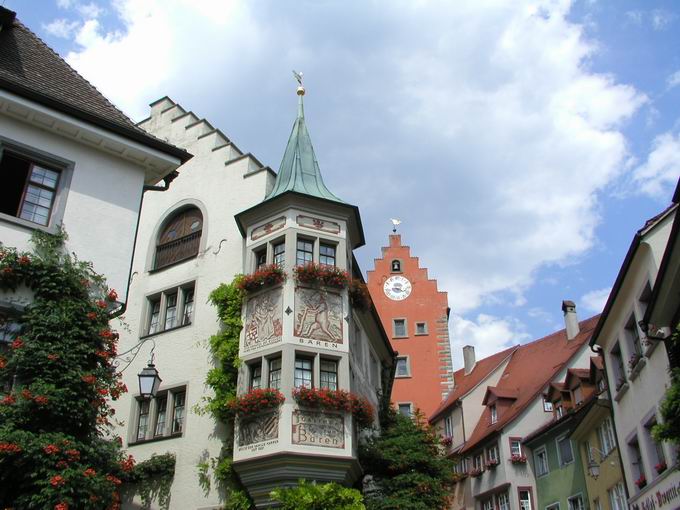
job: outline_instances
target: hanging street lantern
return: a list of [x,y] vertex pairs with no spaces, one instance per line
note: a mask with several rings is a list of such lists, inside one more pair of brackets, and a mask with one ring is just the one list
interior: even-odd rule
[[154,398],[162,381],[157,370],[153,362],[153,355],[147,366],[138,374],[140,393],[141,397],[145,399],[150,398]]

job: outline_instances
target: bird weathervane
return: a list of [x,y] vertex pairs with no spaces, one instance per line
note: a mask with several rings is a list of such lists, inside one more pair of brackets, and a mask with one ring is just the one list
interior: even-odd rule
[[303,83],[303,74],[304,73],[293,70],[293,74],[295,78],[299,85],[297,89],[297,94],[301,96],[305,94],[305,89]]
[[401,224],[402,222],[401,220],[393,218],[390,219],[390,220],[393,226],[392,232],[396,234],[397,230],[397,226]]

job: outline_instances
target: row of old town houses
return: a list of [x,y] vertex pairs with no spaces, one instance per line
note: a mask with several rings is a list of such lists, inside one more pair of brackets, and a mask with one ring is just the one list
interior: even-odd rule
[[[221,281],[273,267],[288,268],[311,263],[338,268],[362,280],[353,250],[365,244],[359,209],[335,196],[324,185],[306,126],[300,86],[298,112],[278,173],[243,151],[209,122],[165,96],[151,104],[149,117],[135,125],[5,8],[0,8],[0,173],[3,180],[0,205],[0,242],[26,250],[33,230],[53,232],[63,224],[69,233],[68,249],[88,261],[116,288],[127,322],[120,339],[125,382],[132,391],[113,405],[126,424],[118,427],[125,448],[141,460],[159,452],[173,452],[177,458],[170,508],[218,508],[221,496],[216,490],[206,495],[197,482],[196,462],[219,454],[223,441],[211,418],[193,411],[205,393],[204,379],[212,359],[204,341],[220,329],[208,295]],[[244,305],[239,393],[272,386],[289,397],[295,387],[345,389],[361,395],[377,408],[380,392],[387,392],[400,412],[409,415],[419,408],[439,432],[446,452],[458,461],[451,509],[577,510],[670,509],[680,508],[680,475],[675,468],[678,453],[669,443],[655,443],[650,431],[660,418],[659,405],[670,383],[669,366],[678,360],[666,345],[678,319],[680,219],[676,214],[680,193],[677,189],[671,205],[636,231],[602,314],[578,321],[574,302],[563,301],[565,328],[543,338],[476,360],[473,346],[463,346],[464,367],[454,372],[449,345],[447,297],[395,232],[366,280],[374,306],[358,303],[343,286],[321,290],[287,274],[287,278],[249,293]],[[267,506],[269,490],[303,478],[352,484],[361,474],[357,459],[357,435],[350,416],[304,413],[287,397],[280,411],[240,424],[234,443],[234,466],[258,506]],[[4,321],[0,335],[0,348],[6,348],[16,333],[16,318],[31,300],[29,295],[2,293],[0,303]],[[152,348],[162,381],[153,399],[140,399],[136,375],[147,366]]]

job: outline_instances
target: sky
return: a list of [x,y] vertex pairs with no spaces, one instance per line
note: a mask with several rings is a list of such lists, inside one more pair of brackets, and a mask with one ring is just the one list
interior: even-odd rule
[[166,95],[217,126],[242,149],[277,170],[297,111],[292,69],[305,72],[305,115],[325,182],[337,196],[360,207],[367,243],[355,253],[364,272],[371,268],[391,230],[390,218],[400,218],[399,234],[449,298],[454,365],[462,365],[462,345],[474,345],[479,359],[510,345],[534,340],[563,327],[561,300],[574,300],[581,320],[601,311],[635,231],[669,204],[680,173],[680,4],[672,1],[534,0],[385,1],[269,0],[3,0],[18,17],[136,122],[148,116],[148,103]]

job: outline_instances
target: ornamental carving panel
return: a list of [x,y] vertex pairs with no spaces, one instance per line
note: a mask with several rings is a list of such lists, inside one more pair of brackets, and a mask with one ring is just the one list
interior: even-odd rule
[[295,291],[295,327],[294,334],[299,337],[341,344],[343,339],[342,320],[342,297],[338,294],[312,288],[298,287]]
[[279,414],[277,409],[277,411],[243,419],[239,419],[236,435],[237,446],[241,447],[263,442],[278,438],[278,432]]
[[244,328],[244,337],[243,352],[245,353],[277,343],[282,340],[282,289],[278,288],[258,295],[250,299],[247,304],[246,313],[246,318]]
[[252,231],[251,235],[251,239],[254,241],[259,239],[275,231],[282,229],[285,225],[286,221],[285,217],[281,216],[271,221],[266,224],[256,228]]
[[315,446],[344,449],[344,417],[338,414],[315,411],[307,411],[299,410],[292,413],[292,443],[302,445]]
[[341,230],[340,224],[330,221],[303,215],[297,215],[297,221],[298,225],[308,228],[330,233],[335,234],[339,234]]

